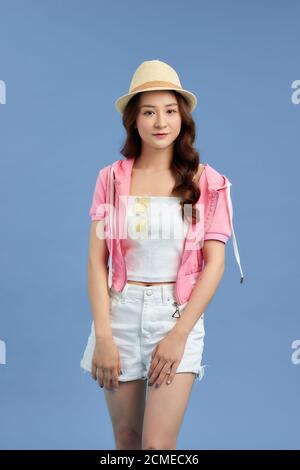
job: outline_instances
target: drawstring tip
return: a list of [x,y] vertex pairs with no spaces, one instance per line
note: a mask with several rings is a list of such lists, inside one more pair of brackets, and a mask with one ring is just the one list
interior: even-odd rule
[[244,277],[245,276],[241,276],[240,281],[241,285],[243,283]]

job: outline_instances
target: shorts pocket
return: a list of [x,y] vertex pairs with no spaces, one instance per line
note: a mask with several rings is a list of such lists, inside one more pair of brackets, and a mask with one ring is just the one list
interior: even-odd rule
[[141,298],[135,297],[131,292],[127,292],[125,295],[125,302],[139,303],[141,302]]
[[115,291],[111,291],[110,294],[110,310],[118,306],[119,303],[121,299],[121,293],[119,293]]

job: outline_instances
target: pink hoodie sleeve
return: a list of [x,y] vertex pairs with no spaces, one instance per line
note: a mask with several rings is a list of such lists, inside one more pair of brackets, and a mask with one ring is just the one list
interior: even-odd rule
[[89,212],[90,217],[92,221],[97,220],[104,220],[106,214],[105,195],[104,178],[103,169],[99,171],[96,182],[93,195],[92,202]]
[[210,225],[205,235],[204,240],[210,240],[212,239],[219,240],[225,243],[227,242],[232,233],[231,224],[231,219],[228,204],[231,204],[230,196],[228,194],[227,189],[228,188],[224,187],[218,190],[218,199],[215,211]]

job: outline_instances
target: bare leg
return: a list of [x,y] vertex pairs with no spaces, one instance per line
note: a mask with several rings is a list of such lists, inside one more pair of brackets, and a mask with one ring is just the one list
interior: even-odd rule
[[148,393],[144,417],[142,444],[142,449],[176,449],[176,444],[177,438],[192,388],[195,377],[194,373],[189,372],[183,373],[176,373],[176,374],[171,384],[167,385],[165,380],[158,389],[153,386],[148,387]]
[[117,391],[107,390],[105,387],[103,388],[111,419],[114,435],[116,447],[117,450],[122,450],[141,449],[142,441],[143,418],[144,414],[146,391],[146,381],[141,379],[134,380],[125,382],[119,381],[119,386]]

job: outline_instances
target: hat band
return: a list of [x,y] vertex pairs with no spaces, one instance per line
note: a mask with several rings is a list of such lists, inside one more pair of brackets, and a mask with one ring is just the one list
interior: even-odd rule
[[133,92],[148,89],[146,88],[157,87],[169,87],[178,89],[182,89],[183,88],[171,82],[158,80],[156,81],[152,81],[146,82],[141,85],[135,87],[130,90],[130,93]]

